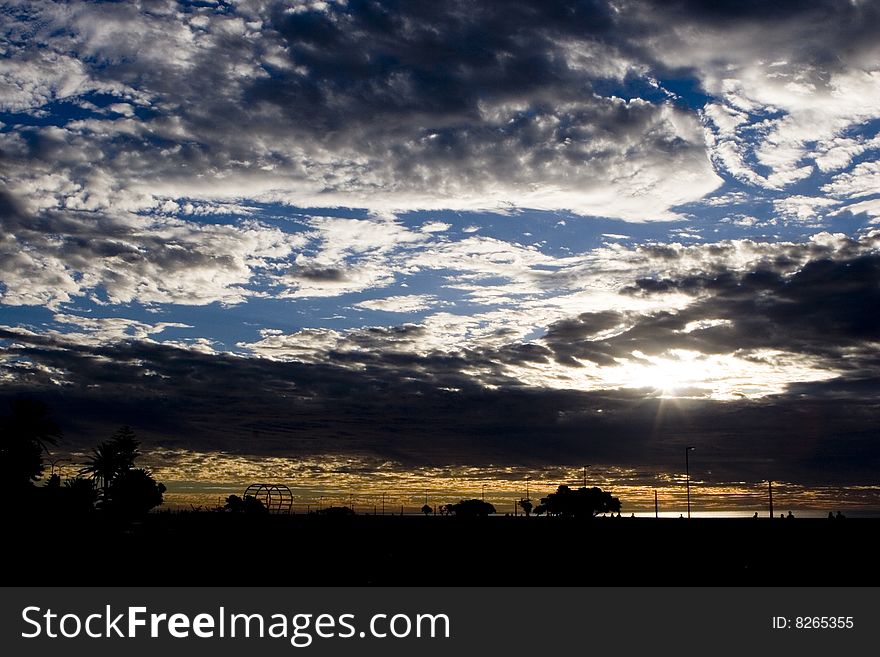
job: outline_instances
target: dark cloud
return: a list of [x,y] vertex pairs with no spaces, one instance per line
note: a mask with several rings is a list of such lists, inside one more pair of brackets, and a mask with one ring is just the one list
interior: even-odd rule
[[288,270],[287,276],[292,280],[302,280],[322,282],[343,282],[349,279],[346,271],[340,268],[296,265]]
[[[742,273],[726,272],[718,274],[692,275],[673,280],[640,279],[630,290],[646,294],[676,290],[704,297],[679,312],[661,312],[641,319],[626,332],[604,343],[609,353],[620,354],[637,350],[647,353],[658,353],[672,348],[695,349],[704,353],[729,353],[737,350],[776,349],[792,353],[822,356],[828,365],[858,368],[860,361],[856,356],[870,356],[880,335],[880,255],[865,254],[857,257],[834,260],[822,258],[810,261],[789,277],[766,267]],[[725,324],[683,332],[687,325],[702,320],[727,320]],[[570,353],[571,335],[561,341],[560,354],[565,359]]]
[[271,22],[282,38],[293,64],[307,68],[308,74],[288,72],[255,84],[249,91],[254,100],[276,104],[287,114],[298,119],[302,130],[325,129],[332,137],[357,125],[385,131],[384,120],[393,120],[395,128],[440,129],[480,121],[480,103],[529,99],[542,94],[555,103],[582,99],[590,84],[557,52],[559,38],[596,39],[610,34],[615,21],[609,7],[603,2],[565,3],[510,2],[506,4],[457,2],[403,2],[381,3],[358,1],[348,3],[342,11],[307,11],[288,13],[276,8]]
[[[323,454],[350,454],[393,460],[409,466],[456,464],[572,465],[584,462],[622,464],[651,471],[677,471],[681,446],[696,441],[714,481],[757,481],[770,477],[806,484],[869,482],[880,462],[874,427],[878,418],[876,361],[872,378],[865,370],[825,382],[794,385],[786,393],[752,401],[662,400],[640,390],[570,391],[523,387],[503,372],[505,364],[547,361],[548,349],[533,345],[516,345],[492,351],[422,354],[388,351],[388,339],[403,340],[419,327],[392,330],[376,330],[360,339],[358,352],[328,352],[321,363],[284,362],[198,352],[138,341],[98,347],[71,344],[59,339],[3,330],[7,371],[17,367],[17,384],[4,387],[4,396],[26,393],[47,398],[64,420],[70,446],[84,445],[123,421],[137,426],[152,447],[296,457]],[[559,325],[549,346],[557,351],[564,335],[576,346],[578,337],[613,324],[615,315],[602,314]],[[650,335],[662,335],[661,325],[679,326],[678,319],[653,317]],[[691,338],[690,347],[719,344],[720,337]],[[601,343],[621,349],[613,340]]]

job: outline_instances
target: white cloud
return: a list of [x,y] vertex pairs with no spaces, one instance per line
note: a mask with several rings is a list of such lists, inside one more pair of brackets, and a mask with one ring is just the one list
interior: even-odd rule
[[869,200],[863,201],[857,203],[853,203],[842,207],[836,214],[844,211],[848,211],[854,214],[864,213],[874,218],[870,223],[877,223],[877,218],[880,218],[880,199],[873,199]]
[[39,223],[25,218],[7,218],[7,230],[0,235],[0,278],[5,284],[0,301],[10,305],[45,305],[52,308],[86,294],[99,303],[174,303],[200,305],[216,302],[235,304],[257,293],[248,287],[257,272],[278,260],[287,258],[303,239],[251,221],[237,226],[200,224],[177,219],[128,215],[110,216],[76,212],[47,215]]
[[858,164],[852,171],[839,174],[829,183],[822,187],[822,191],[839,198],[858,198],[880,193],[880,161],[869,161]]
[[422,225],[420,229],[423,232],[429,233],[436,232],[444,232],[451,228],[451,225],[447,223],[438,221],[431,221],[433,222],[428,222]]
[[355,304],[354,307],[363,309],[397,313],[410,313],[417,312],[429,309],[437,303],[437,298],[432,295],[401,295],[363,301]]
[[786,218],[801,221],[808,221],[816,218],[825,210],[839,205],[839,201],[823,197],[814,197],[798,195],[794,195],[772,201],[776,212]]
[[[52,322],[62,325],[64,329],[50,329],[42,332],[41,335],[56,338],[67,344],[100,345],[107,345],[129,340],[136,341],[150,339],[170,328],[193,329],[190,325],[178,322],[159,322],[154,324],[120,317],[92,317],[62,313],[54,313]],[[35,334],[20,327],[4,326],[1,328],[26,335]]]

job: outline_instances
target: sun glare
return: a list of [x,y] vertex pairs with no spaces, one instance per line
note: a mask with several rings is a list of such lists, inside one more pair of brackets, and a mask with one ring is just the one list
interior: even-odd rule
[[664,396],[678,397],[677,393],[696,387],[704,387],[713,379],[724,374],[718,371],[717,364],[709,363],[707,358],[696,351],[682,350],[674,350],[664,357],[650,356],[638,351],[632,353],[632,359],[619,359],[619,366],[610,378],[619,380],[622,387],[633,388],[649,388],[658,391]]

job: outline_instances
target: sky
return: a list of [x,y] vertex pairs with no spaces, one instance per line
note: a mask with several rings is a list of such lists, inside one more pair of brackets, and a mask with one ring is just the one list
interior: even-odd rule
[[73,461],[120,424],[132,424],[144,442],[147,462],[175,494],[222,490],[256,479],[291,481],[309,494],[334,488],[439,487],[472,492],[485,482],[517,496],[527,475],[549,486],[570,481],[589,463],[592,481],[628,493],[630,505],[646,504],[653,487],[679,495],[685,446],[694,445],[694,476],[716,505],[754,504],[769,479],[788,487],[791,504],[880,505],[880,356],[880,3],[858,0],[830,2],[424,1],[59,2],[2,0],[0,21],[0,397],[33,396],[49,401],[66,433],[62,449]]

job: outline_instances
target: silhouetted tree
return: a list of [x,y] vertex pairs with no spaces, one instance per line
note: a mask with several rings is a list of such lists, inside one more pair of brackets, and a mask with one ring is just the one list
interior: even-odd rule
[[523,499],[519,500],[518,504],[522,509],[527,517],[530,515],[533,509],[533,503],[528,499]]
[[134,462],[141,455],[138,450],[139,444],[132,429],[123,425],[111,438],[95,447],[88,463],[81,472],[90,476],[100,487],[101,508],[118,516],[135,517],[145,514],[154,507],[162,504],[166,489],[164,485],[155,481],[149,471],[134,467]]
[[249,495],[242,498],[235,494],[227,496],[225,509],[231,512],[236,513],[261,514],[268,513],[268,510],[261,500],[253,496]]
[[134,468],[134,461],[141,455],[138,449],[139,443],[133,430],[130,426],[124,425],[117,430],[113,435],[110,440],[116,455],[117,465],[120,472]]
[[452,513],[458,517],[484,517],[496,513],[495,507],[489,503],[479,499],[471,499],[467,500],[462,500],[458,503],[447,505],[448,512]]
[[81,472],[91,477],[102,491],[106,491],[118,473],[119,469],[117,454],[112,443],[106,442],[102,442],[92,450],[92,455],[89,457],[87,465],[83,468]]
[[126,425],[117,430],[109,440],[101,443],[95,447],[87,465],[82,471],[97,481],[102,490],[106,491],[119,475],[134,468],[134,461],[141,455],[138,450],[139,444],[131,427]]
[[541,499],[541,504],[535,508],[535,513],[539,515],[545,513],[551,515],[592,518],[599,513],[614,512],[619,512],[621,507],[620,500],[597,487],[573,489],[561,484],[555,492]]
[[421,509],[422,513],[426,516],[427,516],[434,512],[431,506],[430,507],[427,503],[421,507]]
[[56,444],[61,435],[61,430],[51,417],[48,407],[42,402],[29,399],[17,399],[11,402],[11,413],[0,421],[0,479],[6,486],[16,490],[32,486],[34,481],[39,479],[44,468],[43,454],[48,452],[48,446]]
[[140,468],[132,468],[124,471],[117,475],[106,490],[104,499],[105,509],[113,514],[130,518],[143,516],[153,508],[162,504],[166,488],[162,483],[157,483],[147,470]]

